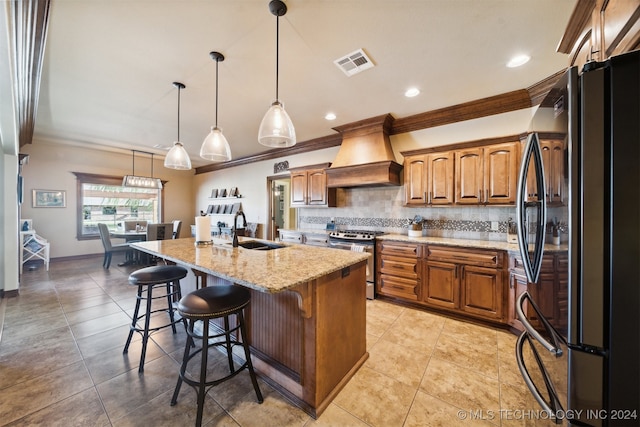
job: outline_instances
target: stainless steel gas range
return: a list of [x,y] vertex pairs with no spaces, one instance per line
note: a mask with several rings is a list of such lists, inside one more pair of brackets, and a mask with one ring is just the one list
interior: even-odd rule
[[337,230],[329,233],[329,247],[337,249],[347,250],[370,253],[371,255],[367,262],[366,274],[367,288],[366,295],[367,299],[374,299],[375,295],[375,237],[385,233],[381,232],[364,230]]

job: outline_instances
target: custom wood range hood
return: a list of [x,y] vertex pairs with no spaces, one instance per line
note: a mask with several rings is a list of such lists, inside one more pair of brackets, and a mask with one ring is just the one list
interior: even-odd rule
[[333,128],[341,134],[343,139],[340,149],[330,168],[326,169],[327,179],[327,187],[336,188],[388,186],[400,186],[400,174],[403,166],[396,162],[389,138],[389,133],[394,118],[389,114],[387,114]]

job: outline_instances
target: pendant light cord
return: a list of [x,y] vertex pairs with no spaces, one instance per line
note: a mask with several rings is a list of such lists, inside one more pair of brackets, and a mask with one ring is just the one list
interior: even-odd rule
[[218,75],[219,71],[218,68],[219,60],[217,57],[216,62],[216,89],[215,108],[215,126],[217,129],[218,125]]
[[180,142],[180,94],[181,88],[178,84],[178,98],[177,121],[178,119],[177,128],[177,141]]
[[279,16],[277,16],[277,22],[276,29],[277,27],[276,36],[276,101],[279,101],[278,95],[279,71]]

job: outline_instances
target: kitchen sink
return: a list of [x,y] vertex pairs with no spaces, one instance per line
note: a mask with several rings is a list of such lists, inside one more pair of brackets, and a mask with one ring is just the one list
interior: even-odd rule
[[246,249],[263,250],[269,250],[278,249],[286,246],[278,244],[256,241],[243,241],[238,243],[238,246],[242,247]]

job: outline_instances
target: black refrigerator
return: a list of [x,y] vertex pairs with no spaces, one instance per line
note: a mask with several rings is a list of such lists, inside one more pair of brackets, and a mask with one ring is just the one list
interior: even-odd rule
[[[564,233],[568,262],[555,268],[565,268],[569,279],[565,297],[555,294],[554,302],[565,319],[548,321],[541,312],[535,298],[526,291],[519,296],[516,306],[517,314],[525,329],[516,343],[516,359],[524,380],[541,407],[541,418],[549,418],[557,424],[599,426],[640,426],[640,77],[640,51],[634,51],[599,62],[588,63],[581,71],[572,66],[562,77],[537,109],[532,120],[519,177],[517,211],[519,248],[529,283],[537,284],[545,252],[549,247],[548,230],[565,221]],[[548,188],[540,135],[551,132],[564,138],[566,171],[564,200],[550,208],[547,192],[535,190]]]

